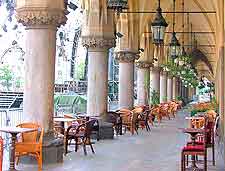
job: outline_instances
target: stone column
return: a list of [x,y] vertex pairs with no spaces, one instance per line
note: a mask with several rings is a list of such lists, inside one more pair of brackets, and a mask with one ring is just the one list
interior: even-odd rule
[[17,18],[18,22],[23,24],[26,28],[26,46],[25,69],[25,77],[24,94],[23,109],[25,117],[23,121],[35,122],[40,124],[44,128],[45,132],[51,132],[53,125],[54,101],[54,91],[55,69],[56,38],[56,33],[57,27],[66,22],[66,18],[64,12],[64,3],[60,4],[63,5],[55,7],[55,9],[29,6],[30,7],[25,7],[27,2],[25,2],[21,7],[18,1],[17,8]]
[[58,27],[66,22],[66,18],[64,12],[64,1],[55,0],[58,3],[53,3],[49,7],[50,0],[45,0],[41,3],[37,1],[24,0],[22,1],[17,1],[17,18],[18,22],[23,24],[26,28],[26,45],[25,68],[25,73],[24,96],[23,104],[24,122],[30,122],[37,123],[44,128],[45,133],[43,141],[43,163],[54,163],[63,161],[63,139],[55,139],[53,132],[54,97],[55,66],[56,44],[56,31]]
[[164,103],[167,102],[167,72],[163,71],[160,73],[160,103]]
[[167,100],[170,101],[173,99],[173,81],[171,76],[168,76],[167,81]]
[[161,68],[157,67],[151,67],[150,70],[150,100],[152,96],[152,92],[155,91],[159,94],[160,97],[160,74]]
[[127,51],[118,51],[120,52],[116,52],[116,58],[119,62],[119,108],[121,109],[123,108],[132,109],[134,104],[134,61],[139,58],[138,53]]
[[114,46],[115,46],[115,39],[106,39],[98,37],[82,37],[82,45],[88,48],[88,80],[87,101],[87,114],[91,116],[99,116],[106,113],[107,112],[108,96],[108,49]]
[[176,77],[173,77],[173,94],[172,99],[175,100],[177,95],[177,81]]
[[142,105],[147,105],[149,100],[149,76],[150,72],[149,71],[151,64],[146,62],[141,62],[141,61],[136,63],[137,71],[137,102],[139,106]]

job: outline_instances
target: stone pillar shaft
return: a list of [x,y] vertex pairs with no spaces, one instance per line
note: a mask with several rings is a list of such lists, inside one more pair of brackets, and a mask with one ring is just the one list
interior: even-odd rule
[[134,63],[119,63],[119,107],[122,108],[127,108],[131,109],[133,107],[134,99]]
[[26,46],[25,69],[25,74],[24,97],[24,107],[25,121],[38,123],[45,128],[46,133],[47,132],[52,129],[52,122],[54,110],[53,108],[54,104],[54,89],[55,67],[55,63],[56,41],[56,29],[40,28],[38,29],[27,29],[26,34]]
[[115,39],[113,38],[109,39],[105,39],[100,37],[82,37],[82,43],[87,49],[88,47],[88,81],[87,102],[87,114],[91,116],[104,116],[104,115],[107,111],[108,99],[107,101],[108,93],[108,49],[111,47],[115,46]]
[[150,70],[150,98],[152,101],[151,97],[152,99],[152,92],[154,91],[158,93],[160,96],[160,68],[158,67],[151,67]]
[[105,49],[96,49],[90,48],[88,51],[88,80],[87,101],[87,114],[91,116],[92,115],[98,116],[103,113],[107,112],[107,108],[108,86],[108,71],[107,73],[108,67],[107,50]]
[[167,84],[167,97],[168,101],[171,101],[173,98],[173,81],[171,77],[168,77]]
[[150,65],[150,64],[146,62],[138,62],[137,64],[136,62],[137,70],[137,101],[139,102],[137,102],[139,106],[142,105],[147,105],[149,100],[149,77],[150,71],[149,73]]
[[54,91],[55,69],[56,36],[56,31],[57,27],[66,22],[66,18],[64,12],[64,3],[53,4],[54,9],[49,8],[45,8],[45,3],[38,5],[43,5],[42,7],[38,7],[35,5],[27,1],[23,1],[21,4],[18,0],[17,5],[17,15],[16,17],[19,23],[22,23],[26,28],[26,46],[25,69],[25,74],[24,97],[24,121],[33,122],[40,124],[44,129],[46,133],[52,131],[53,124],[54,102]]
[[119,107],[120,109],[125,108],[132,109],[134,104],[134,60],[137,59],[138,59],[137,53],[128,51],[119,51],[121,52],[116,52],[116,58],[119,62]]
[[160,103],[164,103],[167,102],[167,73],[164,71],[162,71],[160,75]]
[[177,88],[178,90],[177,83],[177,78],[175,77],[173,77],[173,99],[175,100],[178,95],[177,92],[178,94]]

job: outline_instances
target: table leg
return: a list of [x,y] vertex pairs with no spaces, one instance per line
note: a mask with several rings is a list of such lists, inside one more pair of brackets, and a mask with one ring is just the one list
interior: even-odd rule
[[16,135],[18,135],[14,133],[10,134],[12,135],[11,139],[12,143],[11,141],[11,146],[10,151],[11,149],[10,160],[10,166],[9,171],[16,171],[15,166],[15,149]]

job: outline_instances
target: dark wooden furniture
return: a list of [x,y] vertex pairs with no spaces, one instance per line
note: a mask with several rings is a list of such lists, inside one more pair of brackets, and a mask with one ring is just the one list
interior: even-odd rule
[[[195,143],[197,145],[203,145],[205,141],[206,145],[205,143],[206,148],[211,148],[212,150],[212,156],[213,166],[215,166],[215,137],[214,132],[215,122],[213,121],[209,121],[206,128],[207,130],[206,129],[207,133],[206,140],[204,140],[204,134],[199,134],[197,137],[197,139]],[[189,142],[188,141],[187,145],[191,145],[193,143]]]
[[119,115],[121,114],[116,112],[110,111],[108,112],[107,113],[106,118],[106,122],[112,123],[113,125],[114,130],[116,133],[116,135],[122,135],[122,117]]
[[4,127],[0,128],[0,130],[1,132],[10,133],[12,137],[11,138],[11,147],[10,164],[9,171],[16,171],[15,166],[15,146],[17,135],[17,134],[22,133],[26,133],[36,131],[36,129],[27,128],[11,127]]
[[198,156],[203,156],[204,158],[204,171],[207,171],[207,150],[205,144],[205,143],[202,145],[197,145],[196,142],[197,135],[201,133],[202,135],[203,133],[205,137],[206,135],[206,129],[201,129],[187,128],[183,128],[182,131],[191,135],[191,143],[193,144],[185,146],[182,150],[181,157],[181,171],[185,171],[186,169],[186,164],[185,159],[189,157],[191,154],[192,158],[192,166],[188,169],[199,171],[197,170],[202,170],[197,167],[195,157]]
[[92,153],[95,153],[94,149],[92,145],[93,144],[91,141],[91,136],[93,132],[96,128],[97,125],[98,127],[98,120],[94,119],[93,119],[77,126],[73,125],[69,126],[66,132],[65,137],[65,156],[68,152],[68,146],[70,145],[69,142],[70,140],[74,140],[75,142],[75,152],[77,152],[79,144],[83,146],[84,154],[87,155],[86,145],[88,145],[91,147]]
[[150,111],[148,110],[146,110],[140,114],[138,118],[139,127],[140,125],[142,128],[142,124],[146,129],[146,131],[151,131],[151,129],[149,125],[149,121],[152,122],[152,118],[150,118]]

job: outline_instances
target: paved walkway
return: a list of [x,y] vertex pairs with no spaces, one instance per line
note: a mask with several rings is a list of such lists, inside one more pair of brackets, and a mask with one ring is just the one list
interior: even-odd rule
[[[91,154],[91,151],[89,151],[88,156],[84,156],[82,149],[80,149],[78,153],[73,152],[66,156],[63,164],[45,166],[43,170],[50,171],[180,171],[180,154],[181,148],[185,143],[188,136],[183,134],[178,128],[182,128],[187,126],[186,122],[184,118],[187,112],[183,111],[179,112],[176,118],[171,120],[164,120],[160,126],[156,123],[151,132],[141,131],[139,135],[131,136],[128,132],[126,135],[117,137],[113,140],[106,140],[98,142],[94,145],[96,153],[95,155]],[[212,164],[209,160],[209,171],[225,171],[219,159],[217,159],[217,166],[212,168]],[[25,165],[19,165],[18,169],[25,171],[37,170],[37,166]]]

